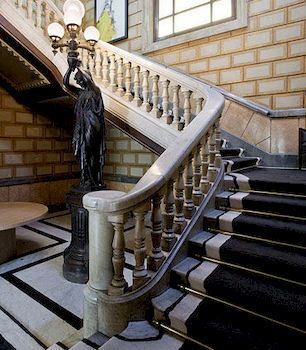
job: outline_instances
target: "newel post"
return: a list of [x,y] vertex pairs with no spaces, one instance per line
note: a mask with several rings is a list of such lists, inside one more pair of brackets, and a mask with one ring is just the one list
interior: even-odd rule
[[105,202],[123,196],[124,192],[110,190],[106,191],[93,192],[86,194],[83,198],[83,204],[89,213],[89,280],[84,292],[84,332],[85,336],[89,336],[95,333],[99,330],[98,312],[99,304],[99,295],[106,294],[113,277],[113,262],[112,264],[113,251],[112,246],[114,235],[113,225],[108,221],[108,214],[98,209]]

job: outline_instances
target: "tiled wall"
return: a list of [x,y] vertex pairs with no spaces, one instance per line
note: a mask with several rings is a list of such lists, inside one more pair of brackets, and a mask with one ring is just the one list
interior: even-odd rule
[[128,181],[142,177],[147,170],[156,159],[156,156],[145,148],[140,144],[119,130],[107,124],[107,152],[106,163],[104,167],[104,173],[107,179],[113,179],[117,178],[122,179],[123,182]]
[[[173,66],[196,76],[210,81],[236,94],[275,109],[306,107],[306,97],[305,93],[306,85],[306,2],[302,0],[249,0],[249,23],[248,27],[175,46],[165,49],[150,53],[149,56],[168,65]],[[141,34],[142,28],[142,0],[129,0],[128,17],[128,39],[117,43],[118,46],[129,51],[141,52],[142,44]],[[93,6],[93,0],[88,0],[86,4],[88,21],[92,23],[94,14]]]
[[[47,204],[54,204],[62,201],[64,194],[69,186],[69,184],[75,183],[75,180],[68,180],[73,178],[78,170],[78,166],[71,151],[71,138],[72,122],[64,127],[58,124],[55,118],[52,119],[34,112],[17,102],[4,88],[0,88],[0,187],[2,195],[0,200],[32,200],[40,198],[40,202]],[[11,184],[21,183],[29,183],[13,187]],[[67,180],[55,181],[64,178]],[[37,183],[40,180],[45,182]],[[64,190],[59,191],[60,187]]]

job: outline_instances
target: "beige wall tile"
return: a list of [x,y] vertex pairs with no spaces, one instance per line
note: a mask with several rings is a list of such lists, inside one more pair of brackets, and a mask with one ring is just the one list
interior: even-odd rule
[[236,37],[235,37],[227,39],[221,41],[221,53],[224,54],[238,51],[243,49],[243,36],[238,36]]
[[15,115],[14,111],[10,110],[8,110],[0,109],[0,122],[8,122],[13,123],[15,119]]
[[260,31],[248,34],[245,35],[245,45],[246,49],[251,48],[260,47],[272,44],[272,30],[267,30],[263,31]]
[[231,86],[231,92],[240,96],[246,97],[244,96],[250,96],[255,95],[256,91],[256,82],[244,82],[240,83],[236,83]]
[[249,12],[251,16],[256,15],[260,13],[266,12],[270,10],[272,10],[272,0],[251,0],[249,6]]
[[230,63],[230,56],[218,56],[220,57],[210,58],[209,61],[209,69],[212,70],[220,69],[229,68],[231,64]]
[[293,41],[295,42],[289,42],[288,44],[289,52],[289,56],[293,57],[294,56],[306,55],[306,39],[302,39],[304,40]]
[[22,164],[24,163],[23,159],[23,155],[18,153],[6,153],[8,154],[4,154],[4,158],[3,160],[5,165],[15,165]]
[[15,176],[18,177],[33,177],[34,173],[33,167],[16,167],[15,172]]
[[294,74],[303,73],[304,71],[304,59],[302,58],[296,58],[298,59],[293,59],[282,61],[278,61],[273,63],[273,75],[276,76],[292,75]]
[[34,142],[33,140],[29,140],[25,139],[23,140],[15,140],[14,145],[14,150],[19,151],[26,151],[33,150],[34,146]]
[[304,34],[304,26],[303,22],[298,22],[300,23],[296,23],[284,26],[279,28],[273,29],[274,42],[278,43],[276,42],[290,41],[303,38]]
[[306,88],[306,74],[297,76],[289,77],[288,78],[288,85],[289,91],[296,91],[305,90]]
[[220,54],[220,41],[216,41],[218,42],[208,43],[200,46],[200,56],[203,57],[210,57],[215,56]]
[[238,53],[232,55],[232,66],[236,66],[247,65],[256,63],[256,53],[255,49],[250,51]]
[[258,17],[258,23],[259,29],[263,29],[271,27],[278,26],[286,24],[286,11],[285,9],[281,9],[281,10],[270,12],[267,14],[262,15]]
[[293,21],[305,20],[306,18],[306,6],[305,2],[300,4],[293,7],[289,7],[288,10],[288,19],[290,22]]
[[12,140],[6,139],[0,139],[0,151],[8,151],[12,150]]
[[267,64],[252,65],[254,66],[245,67],[244,70],[244,79],[247,80],[255,80],[265,78],[272,77],[272,63],[265,63]]
[[208,70],[208,61],[206,60],[200,60],[202,61],[197,61],[189,63],[189,67],[188,70],[192,75],[192,73],[196,73],[203,72]]
[[298,3],[305,1],[303,0],[274,0],[274,8],[277,8],[284,7]]
[[163,60],[165,64],[169,64],[169,65],[177,63],[179,63],[179,52],[170,52],[170,53],[163,55]]
[[271,60],[286,58],[287,56],[287,44],[280,44],[278,45],[274,45],[270,47],[267,47],[258,49],[259,61],[263,62],[264,61],[273,61]]
[[258,94],[267,94],[285,92],[286,90],[286,79],[284,78],[280,78],[278,79],[273,79],[258,81],[257,90],[258,90]]
[[197,58],[198,57],[197,50],[196,48],[192,48],[190,49],[185,49],[180,52],[180,60],[184,62],[189,61],[191,61]]
[[243,80],[243,70],[240,68],[232,68],[234,69],[222,70],[220,73],[220,83],[222,84],[226,84],[230,83],[239,82]]
[[24,130],[23,126],[17,125],[5,125],[3,128],[3,136],[12,137],[23,137],[24,135]]
[[2,167],[1,169],[0,167],[0,179],[10,178],[13,177],[13,169],[11,168],[5,167],[7,168]]
[[33,123],[33,114],[31,113],[21,112],[17,112],[16,115],[16,123],[31,123],[29,124]]
[[277,95],[273,96],[273,108],[275,109],[279,109],[298,108],[302,108],[303,106],[303,93],[298,93],[300,94],[291,94]]
[[201,74],[200,77],[201,78],[210,82],[217,85],[219,84],[219,72],[206,72],[208,73]]

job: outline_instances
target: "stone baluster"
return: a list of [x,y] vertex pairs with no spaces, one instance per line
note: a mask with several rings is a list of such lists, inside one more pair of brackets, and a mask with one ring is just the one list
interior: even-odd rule
[[50,18],[51,14],[51,11],[47,3],[45,1],[45,28],[44,28],[47,34],[47,28],[48,26],[51,22]]
[[159,118],[161,114],[160,113],[159,107],[158,104],[159,94],[159,90],[158,86],[159,76],[155,74],[155,75],[152,76],[152,82],[153,80],[152,87],[152,104],[153,104],[151,112],[150,112],[154,117]]
[[101,50],[100,48],[96,48],[95,57],[95,78],[97,79],[101,79],[101,66],[102,68],[101,64],[102,60],[101,59]]
[[151,235],[152,245],[152,250],[147,260],[148,267],[150,270],[157,271],[160,266],[165,258],[161,249],[162,228],[162,224],[161,207],[160,209],[162,195],[158,193],[153,197],[152,202],[152,213],[151,217],[152,225]]
[[102,83],[106,88],[109,84],[108,76],[109,72],[109,68],[108,55],[107,51],[103,51],[102,71]]
[[215,166],[216,147],[215,132],[214,128],[213,126],[210,130],[209,134],[208,143],[208,147],[209,151],[208,160],[209,163],[207,175],[208,180],[210,183],[211,185],[215,180],[216,176],[216,172],[217,170]]
[[215,124],[215,130],[216,148],[215,163],[215,167],[220,169],[222,160],[220,152],[221,144],[221,136],[220,121],[220,117],[219,117]]
[[109,86],[112,92],[115,92],[117,90],[116,77],[116,67],[115,56],[116,55],[112,54],[110,56],[110,74],[109,72],[110,78],[110,82]]
[[88,68],[88,55],[89,57],[88,51],[84,49],[83,52],[82,63],[83,61],[83,67],[86,71]]
[[149,71],[145,70],[143,70],[142,73],[142,87],[143,99],[143,103],[141,107],[141,109],[146,110],[144,111],[148,112],[151,110],[151,106],[149,102]]
[[162,116],[161,116],[165,123],[170,124],[171,124],[172,120],[172,118],[169,113],[169,87],[170,81],[166,79],[162,81],[162,85],[163,89],[162,94],[162,107],[163,111]]
[[41,29],[42,25],[42,0],[36,0],[36,18],[37,16],[36,22],[37,28]]
[[16,0],[15,4],[17,8],[21,8],[22,6],[23,0]]
[[149,278],[147,270],[145,266],[145,259],[147,255],[147,250],[145,240],[145,221],[144,219],[146,214],[150,209],[150,202],[147,202],[146,204],[134,210],[134,214],[136,223],[135,224],[135,242],[134,247],[135,263],[135,267],[133,273],[133,289],[136,289],[145,283]]
[[191,94],[192,92],[188,90],[183,90],[184,100],[184,111],[183,116],[185,124],[185,127],[189,125],[191,121],[191,105],[190,100]]
[[196,109],[196,115],[197,115],[202,111],[203,101],[204,99],[201,97],[197,96],[195,97]]
[[203,195],[200,187],[201,173],[201,159],[200,154],[201,148],[201,144],[199,143],[196,147],[194,154],[193,171],[193,191],[192,196],[193,202],[195,206],[199,206],[203,198]]
[[134,73],[134,95],[133,104],[138,107],[142,104],[142,100],[140,98],[140,68],[139,66],[135,66],[133,67]]
[[126,90],[125,92],[124,99],[128,101],[131,101],[133,98],[131,91],[131,64],[130,62],[126,62],[125,65],[125,86]]
[[124,73],[123,68],[123,59],[120,57],[118,57],[117,62],[117,79],[118,87],[116,93],[119,96],[123,96],[124,94],[123,82],[124,78],[123,73]]
[[164,228],[162,236],[162,240],[161,245],[163,250],[169,252],[172,248],[176,242],[176,235],[175,237],[173,222],[174,224],[174,207],[173,182],[174,182],[171,178],[167,183],[164,198],[164,210],[163,216]]
[[173,123],[178,130],[182,130],[182,124],[180,120],[179,111],[179,95],[180,87],[179,85],[175,85],[172,89],[173,89],[173,113],[172,111],[173,117]]
[[27,16],[30,21],[32,21],[33,9],[33,0],[27,0]]
[[204,195],[208,193],[208,191],[210,188],[210,184],[207,177],[208,167],[209,165],[208,160],[208,156],[209,152],[208,149],[208,145],[207,140],[208,136],[207,135],[202,139],[201,156],[201,178],[200,183],[201,191]]
[[94,70],[95,66],[94,58],[90,53],[88,56],[88,64],[89,70],[92,76],[96,75],[95,74],[95,68]]
[[184,202],[184,180],[183,176],[184,170],[184,166],[180,166],[178,170],[177,178],[176,179],[174,188],[175,190],[175,207],[174,228],[174,232],[177,234],[181,234],[186,225],[186,220],[184,216],[183,210]]
[[193,165],[192,167],[193,159],[193,154],[191,153],[188,157],[187,163],[185,167],[185,190],[184,211],[184,215],[186,219],[191,219],[194,213],[195,209],[195,207],[192,199],[193,185]]
[[114,274],[110,285],[108,289],[108,295],[122,295],[127,289],[128,285],[124,277],[123,270],[124,272],[125,258],[124,254],[125,252],[124,225],[126,219],[126,215],[118,215],[116,216],[109,217],[109,220],[112,224],[114,228],[114,236],[112,245],[113,251],[113,255],[112,259]]

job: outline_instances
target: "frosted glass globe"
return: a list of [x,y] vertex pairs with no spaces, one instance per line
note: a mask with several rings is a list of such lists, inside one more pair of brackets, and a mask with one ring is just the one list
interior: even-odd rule
[[97,42],[99,40],[100,34],[97,28],[93,26],[90,26],[86,28],[84,32],[84,36],[87,41],[93,41]]
[[47,29],[49,37],[54,37],[63,38],[64,34],[64,30],[63,26],[56,22],[54,22],[50,24]]

